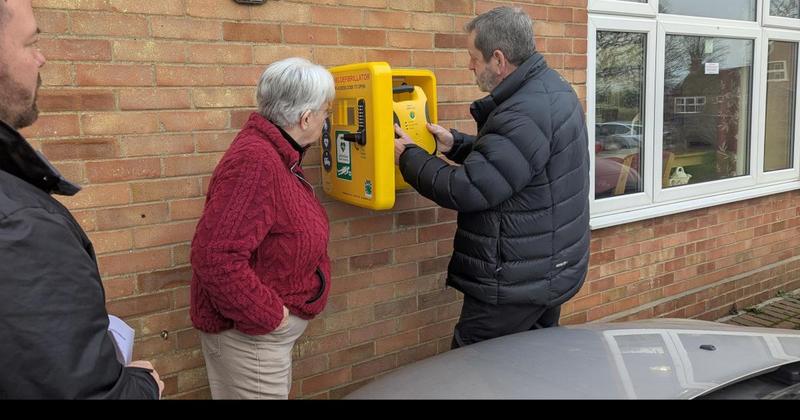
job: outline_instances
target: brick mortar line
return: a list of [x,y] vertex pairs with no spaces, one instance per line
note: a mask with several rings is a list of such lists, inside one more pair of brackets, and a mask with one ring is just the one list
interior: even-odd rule
[[[684,292],[657,300],[622,312],[613,314],[590,322],[590,323],[603,322],[609,322],[626,317],[650,308],[653,308],[661,304],[682,298],[705,290],[723,285],[728,283],[737,281],[762,272],[798,261],[800,261],[800,255],[781,261],[740,274],[733,277],[700,287],[688,290]],[[783,298],[777,298],[766,301],[769,302]]]

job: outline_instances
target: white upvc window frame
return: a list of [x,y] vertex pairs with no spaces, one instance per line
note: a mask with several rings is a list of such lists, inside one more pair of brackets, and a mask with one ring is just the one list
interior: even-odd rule
[[[677,23],[684,23],[702,25],[716,25],[740,27],[742,25],[749,26],[760,29],[763,16],[763,2],[768,0],[756,0],[755,12],[757,17],[753,21],[728,19],[675,14],[659,13],[659,22],[670,21]],[[656,4],[656,11],[658,11],[658,4]]]
[[[587,122],[591,140],[594,139],[596,70],[596,31],[648,32],[647,64],[649,77],[646,83],[646,115],[650,122],[644,133],[644,192],[595,200],[594,195],[594,174],[595,154],[593,141],[589,144],[592,169],[590,205],[592,229],[624,224],[786,192],[800,189],[800,79],[797,88],[793,169],[763,173],[763,163],[765,130],[766,84],[769,40],[799,42],[800,30],[795,19],[776,20],[768,15],[768,0],[757,0],[757,22],[662,14],[658,14],[658,0],[649,0],[650,11],[628,7],[635,4],[610,0],[589,0],[589,17],[587,85]],[[750,167],[749,174],[741,177],[697,184],[662,189],[662,153],[663,111],[664,45],[668,28],[675,35],[722,37],[754,40],[753,72],[751,106]],[[692,27],[690,31],[681,30],[680,24]],[[770,26],[784,26],[791,30],[774,29]]]
[[[753,44],[753,55],[751,82],[752,88],[750,100],[750,136],[749,173],[742,176],[714,181],[663,188],[660,177],[656,179],[650,178],[654,183],[654,204],[679,201],[750,188],[756,186],[756,174],[758,150],[757,141],[759,133],[759,119],[757,114],[761,95],[761,45],[762,31],[748,24],[729,26],[712,26],[678,22],[670,17],[659,22],[656,65],[656,97],[654,149],[655,156],[662,156],[663,148],[663,132],[664,94],[665,44],[667,35],[730,38],[740,40],[751,40]],[[655,166],[658,174],[663,171],[663,159],[658,159]]]
[[[647,38],[645,91],[643,95],[645,99],[645,114],[642,120],[645,124],[643,132],[644,144],[644,153],[641,160],[643,164],[642,178],[644,188],[643,192],[629,194],[606,198],[601,200],[595,200],[595,163],[596,159],[593,141],[591,146],[590,157],[591,176],[590,181],[590,205],[592,212],[602,213],[627,209],[633,206],[646,206],[652,203],[653,195],[652,183],[647,181],[652,175],[654,162],[653,147],[653,131],[651,125],[654,120],[655,64],[656,38],[656,21],[652,19],[647,19],[628,17],[592,17],[589,22],[588,51],[596,51],[597,45],[597,31],[606,32],[629,32],[645,34]],[[596,107],[596,91],[590,88],[587,92],[587,124],[590,138],[595,139]],[[592,53],[588,55],[587,68],[587,85],[596,87],[596,54]]]
[[[800,30],[792,31],[778,29],[766,28],[763,30],[762,45],[763,57],[760,65],[765,71],[760,83],[763,94],[759,101],[759,123],[760,127],[758,141],[759,146],[758,167],[758,184],[785,181],[800,178],[800,49]],[[768,172],[764,172],[764,158],[766,151],[766,118],[767,96],[767,68],[769,60],[768,45],[771,40],[797,43],[798,62],[794,64],[797,72],[795,83],[795,113],[792,168]]]
[[632,2],[621,0],[588,0],[588,9],[589,13],[599,12],[617,14],[628,16],[638,16],[655,17],[658,12],[658,0],[649,0],[645,3]]
[[771,0],[758,0],[762,2],[761,7],[763,19],[763,24],[766,26],[791,29],[798,29],[800,26],[800,19],[776,16],[770,15]]

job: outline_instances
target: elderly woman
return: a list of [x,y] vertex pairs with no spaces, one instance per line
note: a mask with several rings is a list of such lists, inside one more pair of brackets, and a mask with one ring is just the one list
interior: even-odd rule
[[327,252],[329,229],[326,213],[305,178],[300,164],[306,148],[319,140],[328,114],[328,106],[335,96],[332,75],[322,67],[299,58],[290,58],[269,65],[260,79],[257,95],[259,112],[252,114],[216,167],[210,183],[204,211],[196,230],[191,249],[192,278],[191,289],[191,319],[200,334],[213,399],[288,398],[291,385],[291,354],[294,343],[306,328],[308,321],[324,309],[330,286],[330,264]]

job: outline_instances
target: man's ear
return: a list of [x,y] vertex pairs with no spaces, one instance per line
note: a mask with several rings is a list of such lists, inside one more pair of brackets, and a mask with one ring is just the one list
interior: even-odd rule
[[493,51],[492,58],[497,60],[498,65],[497,65],[499,73],[503,73],[506,69],[508,65],[509,64],[507,59],[502,51],[498,49]]

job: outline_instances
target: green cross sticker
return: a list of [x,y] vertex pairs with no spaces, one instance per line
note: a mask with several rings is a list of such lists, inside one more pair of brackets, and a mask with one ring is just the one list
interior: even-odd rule
[[364,194],[366,198],[372,198],[373,191],[373,187],[371,181],[369,180],[365,180],[364,189]]
[[336,175],[339,180],[352,181],[351,152],[351,147],[350,142],[344,140],[344,134],[348,133],[344,131],[336,131],[337,157],[336,156],[337,165],[337,173]]

